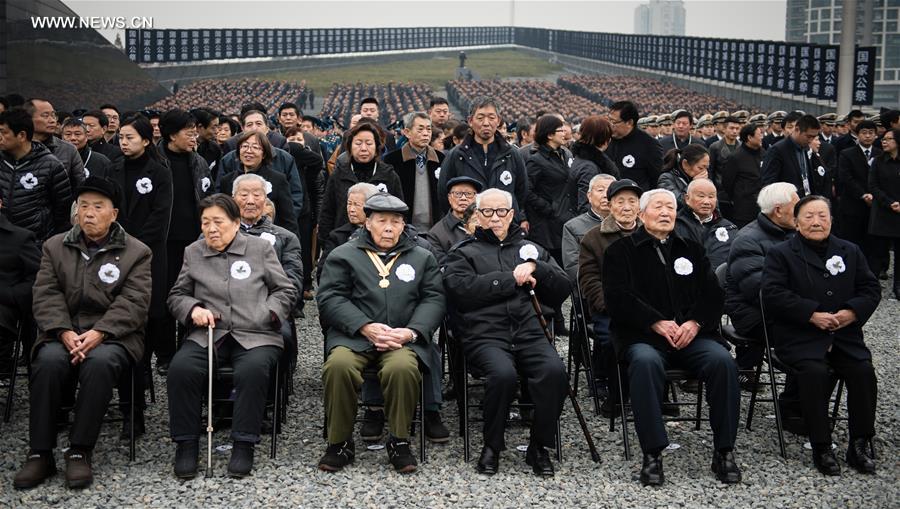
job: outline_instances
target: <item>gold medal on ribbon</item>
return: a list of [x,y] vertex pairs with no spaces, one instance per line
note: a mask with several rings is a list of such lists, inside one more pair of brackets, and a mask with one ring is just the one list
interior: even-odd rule
[[381,279],[379,282],[379,287],[386,290],[390,285],[388,278],[391,269],[401,254],[399,253],[392,258],[389,263],[385,264],[378,255],[378,254],[370,250],[366,250],[366,252],[373,264],[376,268]]

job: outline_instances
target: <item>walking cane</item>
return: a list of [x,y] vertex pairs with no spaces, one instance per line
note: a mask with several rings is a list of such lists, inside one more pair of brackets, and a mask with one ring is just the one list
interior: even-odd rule
[[214,347],[213,338],[213,327],[208,325],[208,400],[207,435],[207,461],[206,478],[212,478],[212,441],[213,429],[212,421],[213,381],[213,351]]
[[[567,374],[567,383],[568,395],[583,433],[588,445],[592,460],[596,463],[600,463],[600,457],[591,435],[579,404],[576,398]],[[532,285],[528,283],[528,289],[531,299],[532,304],[542,329],[549,342],[553,345],[553,337],[549,330],[548,326],[535,293]]]

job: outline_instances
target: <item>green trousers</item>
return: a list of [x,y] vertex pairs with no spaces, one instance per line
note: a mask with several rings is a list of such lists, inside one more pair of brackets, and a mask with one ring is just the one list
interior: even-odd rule
[[386,352],[369,351],[360,353],[343,346],[336,346],[330,353],[323,367],[322,377],[324,388],[324,399],[328,430],[328,443],[335,444],[351,439],[357,410],[358,393],[363,382],[363,370],[369,365],[375,363],[378,368],[378,376],[385,402],[385,412],[390,433],[397,438],[409,438],[410,427],[419,397],[421,378],[416,355],[409,347]]

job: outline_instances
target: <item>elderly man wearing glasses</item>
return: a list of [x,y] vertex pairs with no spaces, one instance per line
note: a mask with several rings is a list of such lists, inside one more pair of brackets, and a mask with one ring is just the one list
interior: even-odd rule
[[526,461],[537,475],[552,476],[554,471],[546,448],[555,444],[556,422],[561,412],[567,384],[565,368],[557,353],[545,337],[532,305],[529,290],[533,287],[540,301],[547,306],[556,307],[570,294],[570,283],[564,272],[545,249],[525,239],[522,229],[512,221],[515,215],[512,194],[498,189],[488,189],[476,197],[477,216],[480,226],[472,237],[461,242],[449,251],[444,270],[444,279],[454,323],[461,324],[457,337],[472,368],[485,377],[484,414],[484,445],[477,466],[479,473],[491,475],[498,471],[500,452],[505,448],[504,433],[510,404],[516,392],[519,374],[526,379],[535,409]]

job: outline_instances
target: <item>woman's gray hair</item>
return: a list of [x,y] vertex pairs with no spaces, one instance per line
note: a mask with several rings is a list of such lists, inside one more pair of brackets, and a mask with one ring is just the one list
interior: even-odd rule
[[379,191],[375,185],[368,183],[363,182],[355,184],[348,189],[347,195],[348,199],[350,195],[356,193],[362,194],[364,197],[364,201],[368,200],[372,196],[379,193]]
[[644,212],[650,201],[655,195],[659,194],[663,194],[668,196],[677,207],[677,200],[675,194],[671,191],[667,189],[658,188],[656,189],[652,189],[643,193],[640,198],[639,204],[639,208],[640,212]]
[[236,196],[236,195],[241,184],[246,182],[255,181],[259,183],[265,192],[267,183],[266,179],[259,175],[254,173],[245,173],[235,178],[232,184],[232,196]]
[[504,197],[507,203],[509,208],[513,208],[513,196],[507,191],[495,188],[489,188],[481,193],[477,194],[475,200],[476,208],[480,208],[482,199],[487,196],[492,195],[499,195]]
[[790,203],[795,195],[797,195],[797,189],[795,185],[787,182],[776,182],[763,187],[760,191],[757,197],[757,203],[762,213],[767,215],[772,213],[777,206]]

